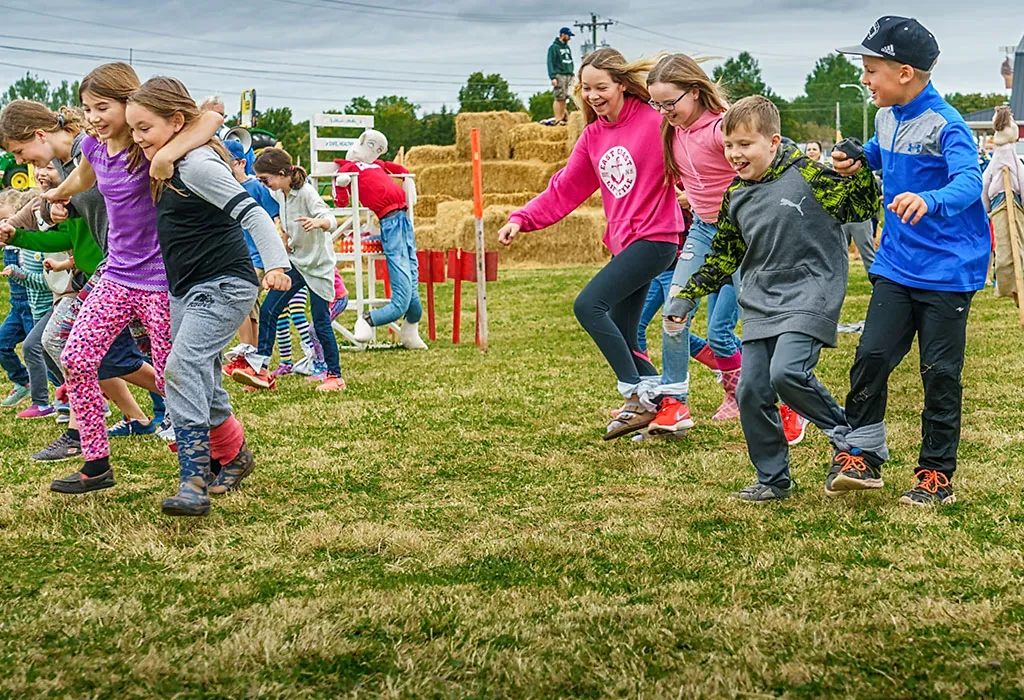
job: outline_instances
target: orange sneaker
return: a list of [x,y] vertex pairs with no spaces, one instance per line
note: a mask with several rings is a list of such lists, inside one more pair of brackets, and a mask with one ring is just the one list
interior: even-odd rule
[[236,356],[230,363],[223,365],[222,370],[224,376],[232,377],[235,370],[248,366],[248,363],[243,356]]
[[673,433],[694,427],[687,405],[673,398],[664,398],[661,403],[656,417],[648,425],[647,432],[653,435],[661,433]]
[[259,389],[276,389],[276,378],[271,375],[265,368],[261,368],[258,372],[254,370],[246,362],[245,366],[234,370],[231,376],[236,382]]
[[785,404],[781,404],[779,408],[782,420],[783,428],[786,439],[789,446],[793,446],[798,444],[804,439],[807,425],[809,421],[805,418],[797,413]]
[[326,379],[320,384],[316,388],[317,391],[335,391],[344,390],[346,387],[345,381],[341,378],[334,375],[328,374]]

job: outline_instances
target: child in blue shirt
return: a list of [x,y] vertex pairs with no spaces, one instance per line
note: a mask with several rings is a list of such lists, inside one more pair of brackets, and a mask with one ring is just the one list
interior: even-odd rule
[[[925,404],[922,416],[922,443],[915,472],[917,484],[901,496],[900,503],[922,506],[955,502],[952,482],[960,436],[962,404],[961,376],[964,360],[967,321],[973,294],[984,286],[989,257],[990,236],[982,199],[982,176],[972,135],[960,114],[943,99],[930,82],[930,74],[940,50],[933,35],[914,19],[891,16],[878,19],[861,44],[839,52],[863,56],[863,80],[880,109],[876,117],[876,135],[863,147],[868,166],[882,172],[885,209],[884,231],[871,273],[873,289],[865,327],[851,371],[851,387],[845,408],[850,431],[838,443],[825,487],[827,495],[882,487],[881,465],[888,459],[884,424],[888,378],[918,339]],[[861,166],[860,160],[840,151],[833,152],[833,167],[843,175],[853,175]]]

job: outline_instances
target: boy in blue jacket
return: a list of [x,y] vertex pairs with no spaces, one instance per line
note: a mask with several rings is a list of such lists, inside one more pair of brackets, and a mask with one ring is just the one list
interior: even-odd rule
[[[882,172],[886,210],[883,237],[870,273],[873,289],[865,327],[850,375],[851,387],[845,408],[850,431],[840,436],[825,487],[827,495],[883,487],[881,467],[888,458],[884,420],[889,375],[911,349],[915,334],[918,338],[925,405],[922,415],[922,443],[916,472],[917,484],[901,496],[900,503],[922,506],[955,502],[952,482],[960,436],[962,400],[961,372],[963,367],[968,314],[974,293],[984,287],[991,240],[982,199],[982,177],[971,132],[960,115],[933,87],[929,78],[940,52],[934,36],[915,20],[887,15],[876,22],[860,45],[838,51],[863,57],[863,80],[880,109],[876,117],[876,135],[863,149],[869,167]],[[843,175],[852,175],[862,167],[861,161],[839,151],[833,153],[833,167]]]

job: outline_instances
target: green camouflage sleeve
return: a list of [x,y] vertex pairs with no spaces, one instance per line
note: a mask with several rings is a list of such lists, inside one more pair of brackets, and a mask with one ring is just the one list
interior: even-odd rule
[[711,253],[705,258],[705,262],[692,276],[684,288],[673,296],[694,300],[717,291],[732,275],[739,267],[746,252],[747,246],[739,229],[730,217],[729,212],[731,195],[735,188],[743,184],[738,183],[731,186],[724,195],[718,218],[718,231],[711,243]]
[[879,208],[879,198],[881,194],[878,185],[867,164],[863,163],[861,168],[854,176],[845,177],[826,167],[807,159],[798,169],[809,184],[818,203],[834,218],[842,224],[865,221],[876,214]]

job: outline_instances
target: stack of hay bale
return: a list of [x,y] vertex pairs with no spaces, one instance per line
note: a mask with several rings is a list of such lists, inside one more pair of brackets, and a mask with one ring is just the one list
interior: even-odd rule
[[502,250],[501,262],[525,265],[599,264],[608,260],[608,253],[601,242],[606,226],[599,193],[595,193],[582,207],[557,224],[543,231],[518,236],[514,245],[506,249],[497,243],[496,234],[511,213],[545,189],[551,176],[564,166],[583,125],[581,113],[572,113],[569,126],[551,127],[530,123],[526,113],[489,112],[459,114],[456,119],[456,144],[452,146],[417,146],[406,152],[405,164],[416,174],[419,196],[415,211],[417,246],[422,249],[474,248],[474,234],[470,141],[471,128],[480,128],[483,160],[484,226],[487,250]]

